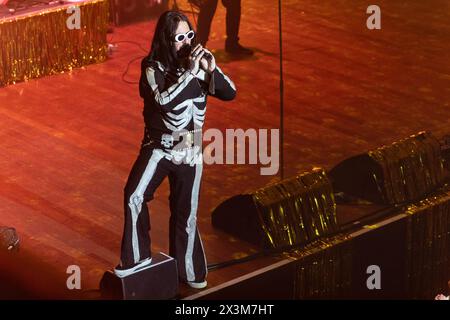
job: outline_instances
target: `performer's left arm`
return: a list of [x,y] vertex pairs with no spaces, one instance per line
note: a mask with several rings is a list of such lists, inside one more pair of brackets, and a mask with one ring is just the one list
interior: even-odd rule
[[235,85],[231,79],[226,75],[222,71],[217,65],[211,75],[209,86],[209,94],[222,100],[228,101],[234,99],[236,95],[236,89]]
[[215,59],[211,52],[205,48],[203,49],[210,54],[210,58],[208,59],[203,58],[201,61],[201,67],[196,77],[204,81],[208,86],[208,91],[209,95],[213,96],[219,99],[227,101],[235,99],[236,93],[236,89],[235,85],[231,79],[226,75],[223,72],[216,64]]

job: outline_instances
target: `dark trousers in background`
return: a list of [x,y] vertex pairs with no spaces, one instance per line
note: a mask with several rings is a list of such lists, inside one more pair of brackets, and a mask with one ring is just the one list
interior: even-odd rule
[[[238,35],[239,33],[239,29],[241,13],[241,0],[222,0],[222,4],[226,7],[226,31],[227,37],[226,42],[230,45],[237,43],[239,39]],[[198,42],[204,46],[208,40],[210,32],[212,20],[214,16],[217,6],[219,0],[206,0],[200,7],[197,25],[197,32]]]
[[127,268],[151,256],[150,219],[147,204],[153,197],[154,193],[167,175],[169,179],[170,189],[169,201],[171,214],[169,222],[169,255],[177,259],[178,271],[180,280],[199,282],[205,280],[207,272],[207,266],[203,247],[196,224],[198,203],[202,171],[202,164],[191,165],[182,163],[177,164],[165,158],[161,150],[143,147],[131,170],[127,183],[124,189],[124,204],[125,220],[121,251],[121,258],[122,266]]

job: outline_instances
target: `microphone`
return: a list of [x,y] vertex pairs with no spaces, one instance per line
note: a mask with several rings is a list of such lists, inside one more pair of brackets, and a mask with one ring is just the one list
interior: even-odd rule
[[[205,51],[204,50],[203,58],[207,59],[205,60],[210,60],[212,59],[212,55],[209,53]],[[191,50],[195,49],[193,47],[189,45],[190,50]]]
[[[191,53],[193,49],[192,45],[186,44],[179,49],[176,54],[177,56],[177,58],[182,59],[187,58]],[[205,51],[204,50],[203,58],[204,58],[207,60],[211,60],[213,56],[209,53]]]
[[212,55],[209,53],[205,51],[203,57],[208,60],[211,60],[212,59]]

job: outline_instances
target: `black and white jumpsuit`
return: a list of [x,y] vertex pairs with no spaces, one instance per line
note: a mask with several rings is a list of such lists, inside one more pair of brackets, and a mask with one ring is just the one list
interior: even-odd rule
[[[175,72],[168,72],[161,63],[146,58],[142,61],[140,85],[140,94],[144,101],[144,111],[145,131],[139,155],[133,166],[124,189],[124,207],[125,219],[121,250],[121,259],[122,267],[127,268],[151,256],[150,222],[147,202],[153,199],[153,194],[167,175],[169,179],[170,189],[169,201],[171,214],[169,224],[169,254],[176,259],[180,280],[198,282],[205,280],[207,273],[207,264],[201,239],[197,228],[196,219],[202,173],[202,152],[201,142],[192,143],[192,134],[190,139],[184,138],[193,132],[200,133],[205,119],[207,96],[211,95],[222,100],[233,100],[236,94],[235,84],[217,67],[211,75],[201,70],[195,75],[188,70],[179,69]],[[182,145],[186,148],[175,148]]]

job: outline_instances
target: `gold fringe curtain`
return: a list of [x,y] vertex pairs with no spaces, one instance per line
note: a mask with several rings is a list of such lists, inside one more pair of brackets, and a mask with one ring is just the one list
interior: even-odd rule
[[[408,207],[406,211],[407,216],[402,220],[406,225],[406,239],[397,239],[405,243],[406,255],[407,259],[404,272],[406,278],[404,291],[407,296],[401,298],[430,300],[438,293],[446,293],[450,272],[450,187],[447,186],[439,192],[428,198]],[[287,255],[296,260],[296,271],[294,289],[294,299],[321,299],[350,298],[354,284],[352,265],[354,257],[353,244],[359,239],[342,235],[331,238],[319,239],[294,253]],[[377,232],[375,228],[373,232]]]
[[[95,0],[52,8],[18,16],[5,18],[0,21],[0,37],[1,41],[0,54],[0,87],[34,78],[59,73],[89,64],[103,62],[107,56],[107,43],[106,36],[108,24],[109,4],[107,0]],[[65,23],[72,13],[67,13],[67,7],[76,6],[80,7],[80,29],[69,29]]]
[[[352,282],[352,243],[342,236],[331,239],[318,241],[314,244],[296,253],[293,257],[299,260],[296,268],[294,291],[294,299],[328,299],[345,298],[351,292]],[[303,258],[306,254],[310,255]],[[318,251],[313,254],[312,251]]]
[[273,248],[305,243],[324,236],[330,235],[338,230],[336,215],[336,206],[331,183],[323,169],[318,168],[314,170],[266,187],[258,190],[253,194],[253,199],[258,209],[258,215],[260,224],[263,231],[269,242]]
[[428,198],[408,208],[407,229],[407,237],[406,241],[407,245],[407,292],[415,299],[429,299],[439,293],[446,293],[450,272],[450,188],[448,187],[444,191],[437,195]]
[[382,147],[368,153],[370,157],[379,164],[383,171],[382,176],[372,175],[375,181],[386,202],[391,204],[402,203],[409,201],[416,201],[435,189],[442,184],[444,178],[443,173],[443,163],[440,153],[440,147],[439,142],[432,134],[425,132],[421,132],[406,139],[396,142],[391,145]]

